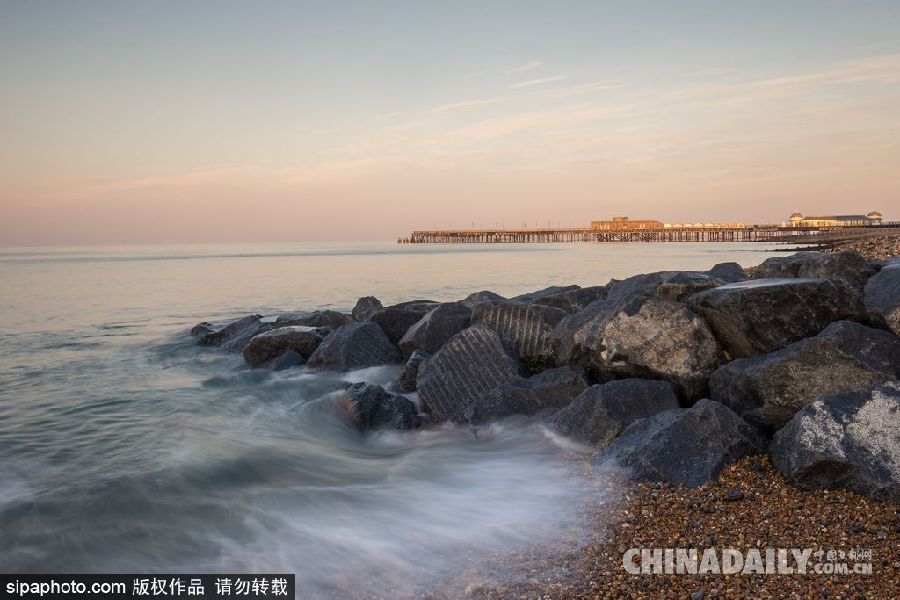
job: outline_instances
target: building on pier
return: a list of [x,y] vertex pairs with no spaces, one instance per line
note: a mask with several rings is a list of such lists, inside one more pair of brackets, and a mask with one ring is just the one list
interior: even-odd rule
[[837,215],[815,216],[806,216],[798,212],[793,213],[789,218],[789,226],[794,227],[832,228],[835,227],[862,227],[882,224],[882,214],[876,211],[872,211],[866,215]]
[[591,229],[603,231],[609,230],[622,231],[663,229],[665,224],[656,220],[631,220],[626,216],[616,216],[611,221],[601,220],[597,220],[591,221]]

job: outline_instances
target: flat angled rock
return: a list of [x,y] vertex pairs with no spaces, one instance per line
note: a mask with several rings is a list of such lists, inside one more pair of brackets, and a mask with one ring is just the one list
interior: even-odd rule
[[477,423],[492,419],[515,415],[531,416],[541,412],[557,410],[568,404],[588,387],[582,369],[574,367],[561,367],[546,370],[526,379],[518,379],[498,387],[484,395],[466,409],[465,416],[470,423]]
[[888,380],[900,378],[900,338],[886,331],[870,328],[851,321],[839,321],[830,325],[817,335],[800,341],[772,353],[734,360],[717,370],[710,378],[710,397],[726,404],[750,422],[766,432],[772,432],[782,427],[800,410],[819,396],[844,392],[878,384]]
[[663,299],[675,301],[683,301],[691,295],[725,284],[722,280],[713,277],[705,273],[687,272],[682,272],[674,275],[668,278],[657,287],[655,295]]
[[596,466],[600,471],[624,469],[634,480],[657,482],[696,487],[713,480],[724,467],[748,455],[764,451],[766,446],[764,438],[730,409],[720,403],[701,398],[692,408],[667,410],[634,422],[597,458]]
[[491,291],[482,290],[484,291],[474,292],[461,301],[464,305],[472,309],[478,304],[485,302],[502,302],[508,299]]
[[399,362],[400,358],[399,350],[392,344],[377,324],[370,322],[350,323],[337,329],[322,341],[307,361],[307,366],[345,371]]
[[408,358],[415,350],[421,350],[433,354],[452,337],[469,326],[471,322],[472,312],[466,305],[461,302],[442,303],[427,313],[409,328],[399,342],[399,347],[404,358]]
[[549,286],[540,290],[519,295],[512,298],[509,300],[520,302],[534,302],[537,300],[562,293],[574,291],[580,289],[580,286],[576,285],[570,285],[566,286]]
[[192,333],[197,339],[197,343],[201,345],[218,346],[227,351],[242,351],[244,346],[254,336],[272,328],[272,324],[263,322],[261,315],[249,315],[240,319],[233,321],[218,329],[206,322],[199,324],[192,329]]
[[327,327],[335,329],[351,322],[352,322],[352,316],[332,310],[318,310],[313,312],[295,313],[281,315],[277,318],[275,323],[276,327],[295,326],[320,327]]
[[675,409],[679,407],[676,391],[671,382],[631,378],[613,381],[588,388],[567,406],[554,415],[553,422],[556,429],[562,434],[594,445],[599,448],[605,448],[631,424],[638,419],[650,417],[665,410]]
[[373,313],[369,318],[373,322],[378,324],[393,344],[398,344],[408,330],[426,314],[438,306],[438,303],[430,301],[411,301],[390,306]]
[[583,309],[593,302],[606,299],[608,289],[606,286],[592,286],[541,297],[533,301],[534,303],[561,309],[573,314]]
[[821,397],[806,406],[791,419],[786,426],[776,433],[769,450],[773,464],[792,485],[805,489],[845,487],[856,492],[882,500],[894,502],[900,501],[900,383],[890,382],[878,386]]
[[748,276],[742,267],[736,262],[718,263],[705,274],[720,280],[726,283],[732,283],[748,279]]
[[687,301],[688,305],[707,320],[722,345],[732,358],[745,357],[776,350],[796,341],[816,334],[839,317],[840,301],[838,289],[827,279],[770,278],[749,280],[717,287],[691,296]]
[[266,331],[253,337],[242,351],[247,364],[258,365],[271,360],[290,350],[295,350],[305,359],[309,357],[322,341],[322,337],[315,328],[300,326],[287,326]]
[[863,316],[863,291],[867,281],[875,272],[872,266],[860,255],[852,251],[833,253],[807,252],[799,252],[789,256],[769,258],[757,267],[754,273],[754,278],[818,278],[830,280],[838,288],[839,298],[840,317],[857,319]]
[[864,291],[864,300],[865,308],[871,320],[880,325],[888,328],[896,334],[900,336],[900,260],[896,259],[888,263],[875,275],[868,282]]
[[417,384],[419,396],[424,408],[434,421],[464,421],[466,408],[491,390],[518,379],[520,375],[520,364],[506,349],[496,331],[482,324],[475,324],[450,339],[433,357],[423,364],[418,373]]
[[565,311],[551,307],[521,302],[508,301],[494,304],[480,304],[473,310],[472,323],[481,323],[495,330],[503,340],[530,369],[538,371],[554,363],[554,356],[551,341],[551,335],[556,325],[568,315]]

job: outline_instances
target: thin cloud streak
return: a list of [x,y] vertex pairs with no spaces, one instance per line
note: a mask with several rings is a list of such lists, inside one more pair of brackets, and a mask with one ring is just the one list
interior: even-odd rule
[[539,61],[532,61],[510,69],[504,71],[508,74],[518,74],[530,71],[539,68],[543,66],[543,62]]
[[450,103],[438,106],[431,109],[426,112],[439,114],[468,108],[491,105],[501,102],[504,99],[497,97],[492,98],[474,99]]
[[522,88],[535,86],[542,85],[549,83],[566,79],[567,76],[563,75],[558,75],[544,78],[534,79],[512,84],[512,87],[517,88]]

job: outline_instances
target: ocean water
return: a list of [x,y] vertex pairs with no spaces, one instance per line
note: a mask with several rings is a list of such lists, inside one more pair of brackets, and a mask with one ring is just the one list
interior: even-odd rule
[[381,367],[345,374],[308,372],[301,368],[275,373],[245,368],[240,357],[194,346],[187,330],[201,320],[222,321],[250,313],[267,314],[327,308],[349,311],[358,296],[375,295],[386,304],[413,299],[454,300],[484,288],[509,296],[552,285],[595,285],[641,272],[666,269],[706,269],[724,260],[757,265],[777,247],[757,244],[688,244],[433,246],[400,246],[393,244],[298,244],[290,245],[0,249],[0,572],[293,572],[303,597],[343,597],[350,592],[399,596],[430,590],[440,581],[453,581],[461,565],[561,539],[560,531],[578,530],[576,505],[590,492],[573,466],[582,450],[536,424],[514,419],[474,431],[452,426],[407,433],[385,432],[363,436],[344,423],[334,405],[337,393],[347,381],[390,382],[398,367]]

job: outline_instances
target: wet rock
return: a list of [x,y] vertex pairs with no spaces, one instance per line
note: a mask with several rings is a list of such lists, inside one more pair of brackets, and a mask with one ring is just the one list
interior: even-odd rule
[[600,380],[631,377],[668,380],[678,384],[689,399],[697,399],[705,393],[707,377],[720,363],[722,352],[707,323],[683,304],[643,295],[639,293],[625,301],[610,300],[595,302],[582,311],[561,321],[553,333],[552,343],[558,364],[584,364],[590,375]]
[[561,309],[573,314],[583,309],[593,302],[606,299],[607,293],[607,286],[592,286],[542,297],[534,300],[534,303]]
[[352,310],[352,316],[353,320],[359,322],[369,320],[374,313],[384,308],[380,300],[373,296],[360,297]]
[[900,338],[888,332],[867,327],[851,321],[840,321],[830,325],[815,337],[802,340],[772,353],[735,360],[717,370],[710,378],[711,397],[726,404],[756,426],[768,432],[781,428],[800,410],[818,396],[843,392],[877,384],[900,377]]
[[748,276],[742,267],[736,262],[718,263],[705,274],[720,280],[726,283],[732,283],[748,279]]
[[197,343],[201,345],[218,346],[227,351],[240,352],[249,340],[256,335],[272,328],[272,324],[263,322],[261,315],[250,315],[229,323],[216,331],[209,323],[202,323],[192,329],[192,333],[196,330]]
[[420,350],[415,350],[404,364],[396,379],[392,382],[391,387],[394,391],[401,393],[411,393],[416,391],[417,387],[417,376],[422,364],[426,361],[431,358],[431,354]]
[[271,361],[268,366],[271,370],[276,371],[284,370],[296,366],[301,366],[306,363],[306,358],[298,352],[294,350],[288,350]]
[[569,285],[567,286],[550,286],[536,291],[523,294],[511,298],[512,301],[523,302],[534,302],[540,299],[557,295],[562,293],[574,291],[580,289],[580,286],[576,285]]
[[663,299],[675,301],[683,301],[688,297],[699,292],[723,285],[723,281],[710,276],[704,273],[686,272],[678,273],[668,278],[657,287],[655,295]]
[[462,423],[467,407],[495,388],[519,379],[521,367],[519,363],[505,348],[498,334],[492,329],[482,324],[475,324],[453,337],[430,359],[423,364],[418,373],[417,388],[424,409],[434,421],[454,420]]
[[371,322],[350,323],[337,329],[322,341],[307,361],[307,366],[345,371],[380,365],[399,362],[400,358],[399,350],[392,344],[378,325]]
[[411,301],[387,307],[372,314],[370,320],[379,325],[393,345],[398,344],[408,330],[426,314],[438,306],[438,303],[427,301]]
[[315,328],[300,326],[288,326],[270,330],[253,337],[242,351],[246,362],[251,365],[259,365],[275,358],[289,350],[295,350],[305,359],[311,355],[323,339]]
[[602,471],[608,469],[626,469],[634,480],[660,482],[695,487],[714,479],[723,468],[745,456],[765,451],[765,441],[755,430],[730,409],[718,402],[702,399],[691,408],[669,410],[634,422],[599,456],[596,465]]
[[461,301],[466,306],[472,309],[477,305],[483,302],[502,302],[508,300],[504,297],[491,291],[479,291],[471,294]]
[[816,334],[830,323],[838,319],[840,303],[838,289],[826,279],[779,278],[775,279],[757,279],[725,285],[691,296],[687,301],[689,306],[707,320],[724,348],[733,358],[750,356],[776,350],[796,341]]
[[876,272],[865,258],[855,252],[844,251],[839,253],[800,252],[790,256],[769,258],[756,268],[753,278],[820,278],[830,280],[839,290],[840,318],[858,318],[864,314],[863,301],[863,291],[867,281]]
[[864,300],[865,308],[872,321],[888,328],[896,334],[900,336],[900,260],[896,260],[889,262],[875,275],[867,283],[864,293]]
[[363,431],[384,428],[403,430],[409,430],[418,427],[420,422],[415,404],[405,397],[390,393],[380,386],[364,382],[360,382],[349,386],[345,392],[344,407],[350,421],[359,429]]
[[556,429],[562,434],[594,445],[600,448],[605,448],[631,424],[636,420],[649,417],[666,410],[677,409],[679,405],[675,388],[671,383],[665,381],[638,379],[613,380],[605,384],[592,386],[583,392],[570,404],[554,415],[553,422]]
[[427,313],[409,328],[399,342],[399,347],[403,356],[407,359],[416,350],[422,350],[431,354],[436,352],[452,337],[470,325],[473,311],[461,302],[442,303]]
[[900,502],[900,383],[890,382],[869,388],[820,397],[797,413],[785,427],[777,432],[769,450],[773,464],[792,485],[805,489],[845,487],[856,492],[883,500]]
[[328,327],[332,329],[336,329],[353,321],[352,316],[332,310],[321,310],[303,313],[294,313],[282,315],[277,318],[275,324],[276,327],[296,326],[319,327]]
[[582,369],[574,367],[561,367],[546,370],[526,379],[519,379],[495,388],[480,398],[466,409],[465,416],[470,423],[477,423],[492,419],[515,415],[531,416],[546,410],[557,410],[567,405],[588,387]]
[[202,338],[203,337],[215,333],[215,328],[212,323],[206,322],[201,322],[196,325],[191,329],[190,334],[194,337]]
[[556,325],[568,315],[565,311],[551,307],[520,302],[509,301],[500,303],[492,304],[481,303],[472,312],[472,323],[482,323],[495,330],[501,338],[515,353],[528,368],[536,372],[554,364],[554,356],[551,344],[551,335]]

